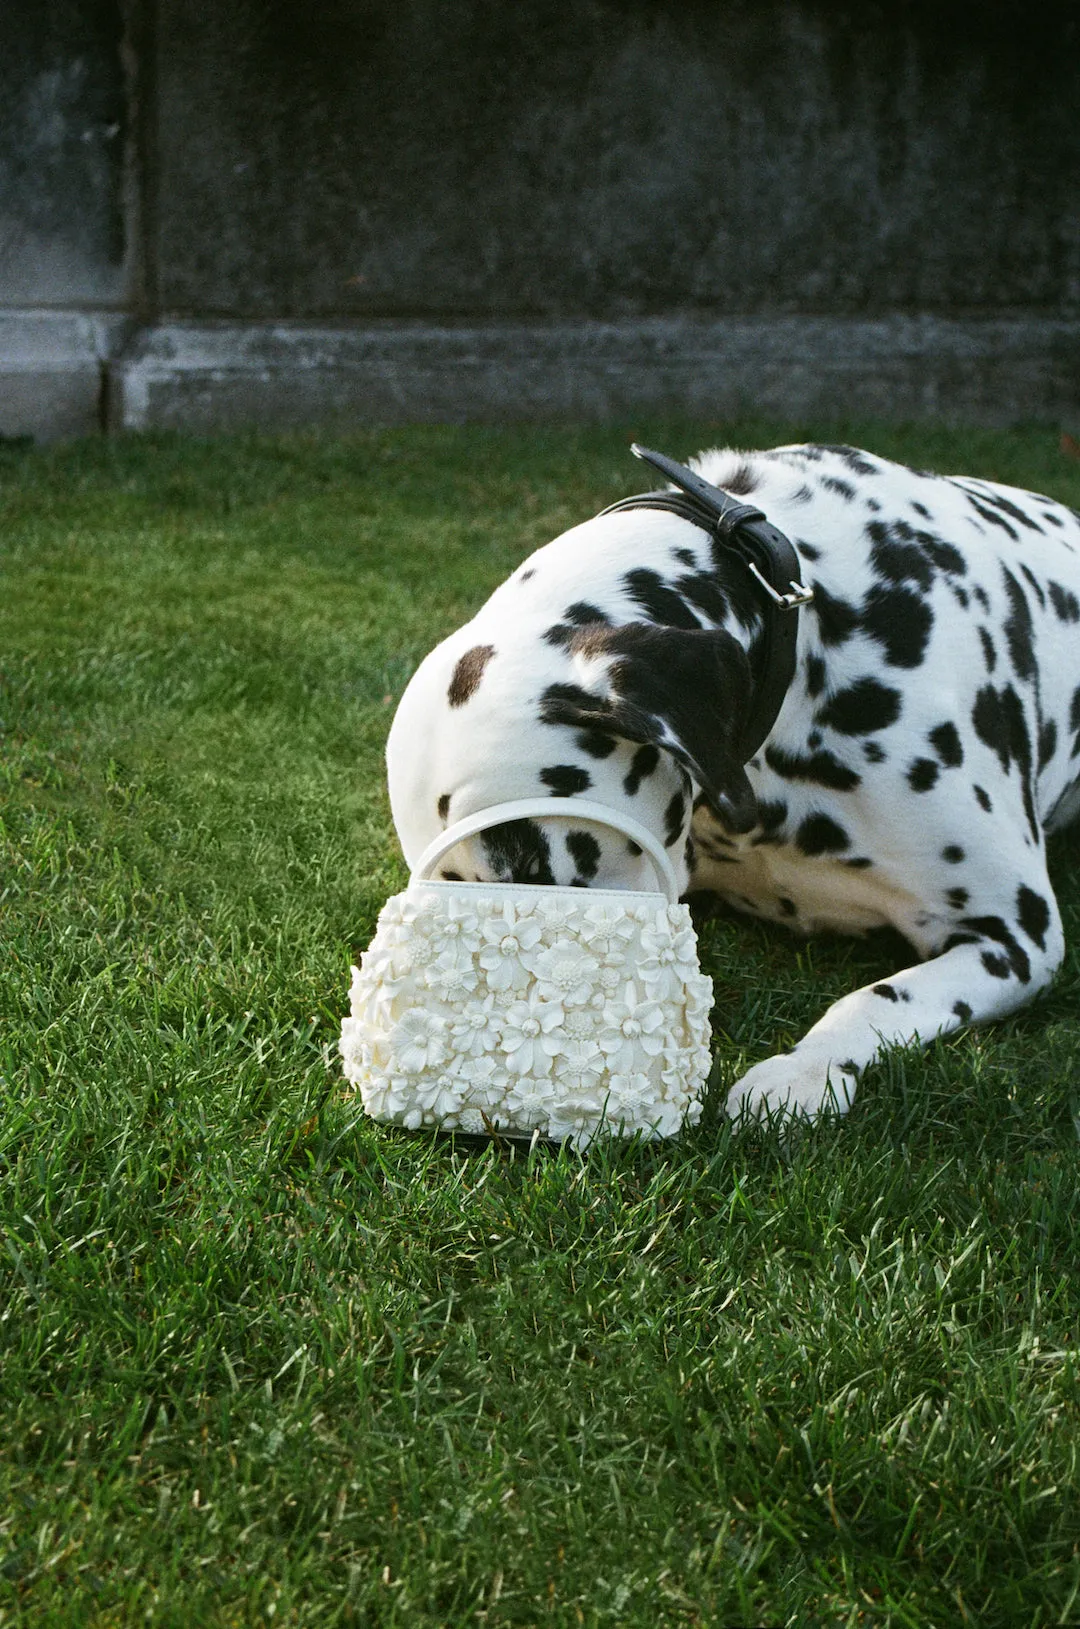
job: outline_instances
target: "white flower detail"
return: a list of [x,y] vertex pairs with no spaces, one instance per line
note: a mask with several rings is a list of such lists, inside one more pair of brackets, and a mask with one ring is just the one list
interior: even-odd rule
[[[598,1015],[591,1005],[588,1007],[574,1008],[564,1014],[563,1031],[564,1042],[596,1039],[598,1031]],[[564,1049],[564,1045],[560,1045],[560,1050]]]
[[487,918],[480,927],[483,941],[477,961],[486,974],[489,988],[496,991],[524,988],[529,982],[529,971],[522,958],[540,942],[542,930],[540,922],[528,912],[516,908],[512,902],[507,900],[500,915]]
[[524,1129],[530,1129],[538,1124],[542,1126],[554,1102],[555,1092],[553,1083],[549,1078],[530,1075],[521,1075],[514,1080],[507,1094],[505,1104],[508,1114],[519,1116],[518,1123]]
[[[573,1090],[567,1083],[575,1082],[581,1091],[592,1091],[598,1087],[606,1068],[606,1060],[595,1039],[564,1037],[560,1045],[556,1063],[556,1071],[563,1091]],[[560,1100],[560,1113],[563,1106]]]
[[390,1037],[390,1043],[403,1073],[414,1074],[439,1067],[446,1058],[446,1025],[441,1015],[421,1008],[411,1008],[394,1027]]
[[660,1000],[674,998],[680,995],[685,982],[690,976],[699,974],[696,943],[692,929],[672,931],[661,920],[653,927],[644,927],[641,934],[642,954],[635,966],[635,971],[648,988],[650,996]]
[[459,1054],[472,1058],[494,1051],[499,1042],[499,1016],[494,1009],[494,997],[490,995],[481,1000],[475,999],[466,1005],[450,1022],[450,1031],[455,1047]]
[[609,1067],[615,1072],[623,1073],[632,1069],[643,1053],[652,1057],[660,1054],[665,1044],[664,1015],[658,1002],[648,999],[638,999],[634,983],[630,981],[626,985],[622,1001],[609,1004],[605,1012],[605,1028],[599,1039],[600,1048],[607,1054]]
[[513,1002],[501,1017],[501,1044],[507,1058],[507,1066],[513,1075],[550,1073],[553,1057],[559,1049],[558,1031],[563,1021],[562,1007],[557,1003],[542,1000],[534,988],[526,999]]
[[432,1071],[418,1078],[414,1085],[414,1099],[425,1112],[425,1116],[441,1119],[456,1112],[460,1106],[463,1094],[461,1081],[446,1073],[438,1074]]
[[479,979],[472,957],[467,954],[463,959],[452,948],[442,954],[424,970],[424,983],[443,999],[452,1004],[461,1003],[477,986]]
[[499,1066],[494,1058],[487,1056],[466,1059],[458,1064],[456,1071],[465,1099],[470,1105],[490,1110],[500,1105],[507,1089],[508,1077],[505,1069]]
[[532,960],[531,965],[536,977],[538,991],[544,999],[562,1002],[566,1006],[586,1005],[592,997],[594,982],[600,972],[598,959],[573,940],[567,939],[538,953]]
[[437,922],[431,929],[428,936],[434,948],[440,952],[454,951],[461,958],[472,957],[479,951],[481,942],[480,921],[475,908],[470,901],[451,896],[444,898]]
[[644,1112],[651,1107],[654,1095],[652,1083],[648,1075],[640,1070],[630,1073],[617,1073],[610,1076],[607,1110],[609,1117],[615,1120],[628,1118],[636,1123]]
[[619,907],[608,904],[598,904],[586,908],[579,929],[580,940],[608,966],[614,968],[624,965],[626,949],[636,936],[636,926]]

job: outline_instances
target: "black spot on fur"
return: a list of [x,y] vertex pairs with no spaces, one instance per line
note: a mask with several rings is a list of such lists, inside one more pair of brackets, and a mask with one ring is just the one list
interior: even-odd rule
[[864,742],[863,749],[864,755],[867,761],[873,763],[881,763],[887,760],[887,755],[879,743],[872,741]]
[[931,588],[934,576],[933,566],[922,549],[913,540],[915,534],[912,528],[902,521],[887,522],[875,520],[868,523],[866,530],[871,540],[871,561],[877,573],[895,586],[913,580],[925,594]]
[[541,769],[539,777],[542,783],[551,789],[553,796],[566,797],[588,790],[592,784],[591,776],[583,767],[572,765],[556,765]]
[[548,628],[544,636],[546,642],[557,647],[567,647],[581,628],[595,624],[610,625],[611,619],[603,610],[587,602],[577,600],[563,611],[563,622]]
[[576,745],[594,759],[603,759],[609,757],[616,747],[616,738],[599,729],[584,729],[575,736]]
[[455,871],[443,869],[440,873],[441,879],[453,882],[460,882],[464,880],[461,875]]
[[1035,594],[1040,608],[1045,609],[1046,597],[1042,587],[1027,564],[1021,563],[1020,570]]
[[610,616],[603,610],[595,605],[584,601],[575,601],[564,610],[563,616],[566,621],[582,626],[593,623],[609,624],[611,620]]
[[518,579],[520,583],[525,583],[535,576],[535,568],[527,568],[519,573]]
[[824,689],[826,669],[824,661],[820,656],[812,654],[806,659],[806,685],[808,693],[811,697],[815,697]]
[[678,577],[674,587],[679,595],[703,612],[713,622],[720,624],[725,621],[731,604],[714,575],[706,571],[700,571]]
[[901,693],[871,677],[865,677],[833,695],[817,712],[816,718],[819,723],[847,735],[866,735],[886,728],[897,720],[901,711]]
[[991,976],[1001,979],[1008,979],[1010,972],[1010,965],[1008,959],[1004,956],[994,952],[984,951],[981,955],[981,960],[984,967]]
[[800,851],[809,856],[840,852],[850,845],[850,838],[838,824],[825,814],[817,813],[808,816],[801,822],[796,833],[795,842]]
[[857,609],[847,602],[831,595],[816,582],[811,585],[813,589],[813,609],[817,616],[823,643],[829,645],[841,644],[858,628],[860,619]]
[[821,450],[835,455],[842,460],[849,470],[858,475],[874,475],[880,472],[880,467],[860,450],[845,444],[820,444]]
[[465,704],[475,692],[480,683],[487,664],[496,652],[493,645],[472,647],[460,657],[455,667],[448,689],[447,698],[450,706],[455,709]]
[[885,983],[881,983],[872,987],[872,993],[880,997],[895,1003],[899,1000],[897,992],[891,984]]
[[810,502],[813,498],[813,492],[807,484],[803,483],[793,491],[790,501],[801,504]]
[[584,710],[602,716],[608,712],[607,704],[603,698],[575,684],[556,683],[547,687],[540,696],[540,718],[545,724],[560,725],[565,723],[567,710]]
[[787,803],[782,800],[767,800],[758,802],[757,813],[757,822],[759,829],[752,841],[753,846],[774,845],[783,842],[782,829],[787,816]]
[[696,630],[702,625],[689,609],[681,595],[663,581],[658,573],[646,568],[637,568],[624,574],[623,584],[629,596],[653,624]]
[[672,847],[679,839],[686,816],[687,806],[686,800],[682,793],[675,793],[671,799],[665,811],[665,846]]
[[496,881],[503,882],[529,882],[552,886],[555,880],[550,861],[550,847],[545,833],[533,820],[523,819],[501,823],[486,830],[480,837]]
[[939,765],[934,761],[927,758],[918,758],[910,764],[907,773],[908,784],[913,791],[921,793],[930,790],[936,783],[939,773]]
[[861,620],[865,630],[881,643],[887,660],[891,665],[910,669],[921,665],[934,621],[932,609],[913,591],[901,587],[887,588],[879,585],[871,589],[866,598]]
[[1026,597],[1020,585],[1007,567],[1003,566],[1002,572],[1010,602],[1010,612],[1004,623],[1012,665],[1018,677],[1023,680],[1030,678],[1034,671],[1034,659],[1032,641],[1032,619]]
[[445,821],[448,816],[451,794],[443,794],[438,798],[437,811],[440,818]]
[[932,518],[931,513],[925,505],[918,501],[913,500],[911,504],[912,509],[921,516],[927,519]]
[[630,768],[623,781],[624,792],[631,796],[636,795],[642,781],[653,773],[659,761],[659,750],[653,745],[642,745],[635,751]]
[[955,910],[963,909],[967,905],[969,898],[969,893],[967,889],[962,887],[955,887],[948,890],[946,897],[950,907]]
[[1029,938],[1041,949],[1045,949],[1045,940],[1050,921],[1050,910],[1046,900],[1037,892],[1022,884],[1018,889],[1016,903],[1019,925]]
[[953,1006],[952,1012],[964,1023],[970,1022],[972,1016],[972,1009],[969,1004],[959,999]]
[[852,789],[860,784],[861,776],[826,750],[806,755],[788,753],[771,743],[765,750],[765,759],[769,767],[784,778],[803,781],[828,787],[839,791]]
[[923,531],[916,534],[929,557],[940,570],[949,575],[964,576],[967,572],[967,563],[964,557],[955,546]]
[[946,863],[953,864],[960,864],[965,858],[965,851],[960,845],[954,844],[949,844],[941,850],[941,857]]
[[[815,562],[821,558],[821,550],[814,545],[808,543],[802,539],[797,539],[797,547],[799,554],[807,560]],[[812,496],[809,492],[807,488],[808,495]]]
[[855,498],[855,489],[849,482],[833,476],[823,476],[821,483],[822,487],[835,494],[842,497],[845,501],[850,502]]
[[1075,593],[1064,588],[1054,580],[1048,583],[1049,596],[1055,613],[1061,622],[1074,623],[1080,620],[1080,601]]
[[798,915],[797,908],[793,900],[785,896],[779,896],[777,902],[779,908],[784,917],[793,918]]
[[[962,918],[963,926],[976,932],[980,937],[991,939],[1002,946],[1007,956],[1007,970],[1011,970],[1023,984],[1030,981],[1030,959],[1002,918],[995,916]],[[1007,976],[1000,973],[993,976]]]
[[978,691],[972,715],[973,725],[979,738],[998,754],[1003,771],[1007,773],[1012,763],[1016,763],[1020,774],[1022,794],[1032,835],[1038,842],[1039,830],[1031,786],[1032,748],[1020,698],[1010,684],[999,691],[988,685]]
[[982,519],[1004,530],[1013,541],[1018,541],[1019,535],[1013,526],[1001,515],[975,497],[972,493],[968,492],[967,496],[969,502]]
[[992,673],[996,669],[997,655],[992,637],[989,632],[984,626],[980,625],[978,630],[983,649],[984,661],[988,672]]
[[759,483],[759,474],[748,461],[743,460],[736,468],[731,477],[724,482],[724,490],[735,496],[746,496],[755,491]]
[[946,721],[929,730],[928,739],[945,767],[959,767],[963,762],[964,754],[958,731],[952,722]]
[[1027,529],[1041,533],[1042,527],[1014,503],[999,492],[992,492],[984,489],[980,492],[980,496],[984,502],[1004,514],[1009,516]]
[[980,785],[974,784],[973,789],[974,794],[981,807],[987,812],[992,812],[992,802],[988,793]]
[[1047,719],[1043,721],[1038,737],[1038,758],[1037,765],[1039,772],[1049,763],[1053,756],[1057,745],[1057,727],[1053,719]]
[[601,856],[601,846],[597,839],[590,833],[572,830],[565,838],[566,848],[574,861],[578,877],[587,880],[593,878],[597,873]]
[[697,557],[691,548],[680,547],[673,550],[673,556],[681,563],[686,566],[696,569],[698,562]]
[[871,858],[862,856],[846,859],[842,862],[845,867],[854,870],[862,870],[872,868],[873,862]]

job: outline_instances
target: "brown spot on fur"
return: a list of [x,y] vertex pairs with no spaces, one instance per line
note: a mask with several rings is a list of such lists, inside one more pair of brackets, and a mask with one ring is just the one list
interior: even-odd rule
[[471,647],[457,662],[448,688],[447,699],[451,707],[459,707],[469,700],[478,687],[487,664],[496,652],[493,645]]

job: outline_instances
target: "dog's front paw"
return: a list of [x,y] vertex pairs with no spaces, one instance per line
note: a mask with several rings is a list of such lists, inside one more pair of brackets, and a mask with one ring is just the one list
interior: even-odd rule
[[844,1066],[827,1055],[800,1054],[797,1050],[789,1054],[773,1056],[754,1066],[735,1084],[727,1099],[726,1112],[732,1120],[776,1118],[813,1120],[823,1113],[846,1113],[854,1099],[858,1076],[851,1065]]

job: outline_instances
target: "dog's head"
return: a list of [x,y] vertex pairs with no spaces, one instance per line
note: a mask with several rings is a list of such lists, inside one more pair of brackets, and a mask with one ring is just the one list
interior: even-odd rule
[[585,621],[554,642],[546,625],[501,626],[488,604],[477,620],[440,645],[421,665],[406,691],[391,729],[387,753],[391,806],[406,859],[413,866],[424,848],[448,823],[501,802],[550,793],[553,817],[509,822],[462,842],[441,861],[440,874],[451,879],[525,882],[632,889],[656,887],[651,864],[633,842],[598,824],[567,819],[575,794],[628,812],[665,843],[684,889],[691,872],[687,850],[694,801],[703,796],[729,831],[748,831],[757,819],[753,793],[735,748],[750,693],[750,666],[739,642],[723,630],[674,628],[635,621],[620,625]]

